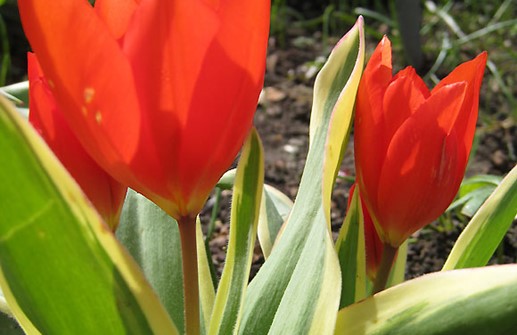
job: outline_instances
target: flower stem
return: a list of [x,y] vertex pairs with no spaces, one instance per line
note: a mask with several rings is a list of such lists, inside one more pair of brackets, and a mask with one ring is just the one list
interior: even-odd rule
[[189,217],[183,217],[178,220],[179,231],[181,239],[182,257],[183,280],[184,298],[185,326],[185,334],[190,335],[200,335],[199,297],[198,268],[196,238],[196,219]]
[[375,294],[385,289],[390,273],[392,268],[393,262],[397,253],[398,249],[397,247],[394,247],[388,244],[383,244],[383,251],[378,271],[375,280],[373,288],[372,294]]

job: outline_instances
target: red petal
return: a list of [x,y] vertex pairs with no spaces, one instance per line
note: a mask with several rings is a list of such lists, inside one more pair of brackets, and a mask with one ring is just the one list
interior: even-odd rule
[[99,167],[85,151],[69,127],[58,108],[44,77],[43,73],[34,54],[28,54],[28,67],[30,87],[30,109],[29,120],[42,136],[55,154],[77,182],[98,211],[108,224],[114,229],[118,223],[118,219],[127,188],[118,183]]
[[[433,93],[441,89],[443,86],[459,82],[466,82],[467,88],[466,98],[460,115],[457,120],[457,124],[454,126],[459,136],[462,140],[465,152],[470,152],[474,136],[478,114],[478,108],[479,94],[487,59],[487,53],[483,52],[474,59],[458,66],[433,89]],[[468,160],[468,156],[464,159]]]
[[410,116],[416,112],[422,103],[429,97],[430,93],[422,79],[418,76],[413,68],[408,67],[397,74],[387,88],[383,98],[383,106],[384,128],[382,134],[385,146],[383,152],[385,151],[394,134],[397,130]]
[[87,1],[56,0],[52,1],[36,0],[20,0],[18,4],[25,31],[33,49],[37,55],[55,97],[68,122],[83,145],[99,164],[108,169],[119,178],[128,181],[132,179],[130,171],[122,167],[134,158],[140,136],[140,122],[139,105],[135,92],[134,83],[129,64],[106,26],[95,13]]
[[378,45],[371,57],[366,67],[362,76],[357,95],[354,130],[354,140],[357,178],[365,199],[373,199],[375,194],[384,156],[385,147],[387,146],[387,141],[384,137],[383,96],[392,78],[391,51],[391,44],[388,38],[385,36]]
[[465,98],[465,84],[454,84],[443,88],[431,96],[412,117],[407,120],[395,134],[388,149],[380,180],[378,191],[377,207],[373,209],[378,223],[384,230],[385,241],[394,246],[400,245],[409,235],[438,217],[446,208],[455,195],[463,175],[457,175],[457,165],[465,166],[459,158],[463,150],[458,144],[457,133],[450,131],[448,122],[454,123],[455,117],[460,109]]
[[96,0],[94,10],[106,24],[113,35],[114,39],[118,39],[122,37],[126,31],[130,20],[140,1],[132,0]]
[[169,175],[168,187],[175,201],[195,201],[195,205],[185,204],[181,205],[187,211],[186,207],[200,207],[213,185],[234,159],[250,128],[263,79],[269,22],[269,1],[223,1],[209,4],[205,1],[164,1],[150,0],[141,3],[124,38],[124,49],[131,61],[138,85],[138,93],[144,114],[155,143],[163,144],[158,148],[160,159]]

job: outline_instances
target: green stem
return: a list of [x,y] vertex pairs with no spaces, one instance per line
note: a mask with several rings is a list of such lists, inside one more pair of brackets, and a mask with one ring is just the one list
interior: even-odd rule
[[196,335],[200,334],[199,296],[198,271],[197,251],[196,240],[196,219],[189,217],[183,217],[178,220],[179,231],[181,239],[182,257],[183,280],[184,298],[185,326],[185,334],[190,335]]
[[375,294],[385,289],[388,280],[398,248],[392,246],[388,244],[383,244],[383,251],[380,264],[375,280],[373,288],[372,294]]

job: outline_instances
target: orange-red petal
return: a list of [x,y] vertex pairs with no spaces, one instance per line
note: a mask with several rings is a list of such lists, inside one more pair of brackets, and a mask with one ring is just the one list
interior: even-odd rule
[[111,33],[87,1],[56,0],[52,1],[36,0],[20,0],[18,3],[25,32],[44,70],[50,87],[63,114],[85,148],[99,164],[125,181],[131,181],[131,173],[120,167],[130,162],[134,157],[140,138],[140,121],[139,104],[135,93],[134,82],[130,66]]
[[465,98],[465,83],[447,85],[430,97],[415,113],[404,122],[394,135],[386,153],[385,163],[380,174],[380,181],[377,187],[377,196],[372,205],[378,227],[383,233],[383,240],[396,248],[413,232],[435,219],[443,212],[454,196],[463,176],[456,175],[456,168],[458,164],[465,165],[460,158],[463,150],[460,146],[456,134],[451,134],[448,123],[440,123],[445,118],[453,119],[458,112]]
[[[123,48],[131,62],[136,80],[144,121],[148,126],[153,143],[173,143],[169,146],[157,146],[157,151],[163,168],[169,175],[168,183],[162,183],[161,194],[180,204],[182,214],[199,210],[213,186],[233,161],[250,128],[258,97],[263,81],[268,30],[269,3],[261,1],[240,2],[236,1],[222,1],[210,3],[199,0],[186,2],[180,1],[169,2],[150,0],[139,6],[124,37]],[[138,161],[132,166],[136,170],[144,170]]]
[[356,111],[354,125],[354,141],[357,177],[360,184],[374,185],[378,183],[379,172],[382,167],[383,161],[383,152],[387,144],[383,137],[384,118],[382,106],[384,93],[392,79],[391,46],[389,39],[385,36],[378,45],[372,55],[363,73],[358,90],[356,102]]
[[118,39],[122,38],[126,31],[133,14],[136,9],[138,4],[141,1],[133,0],[96,0],[94,9],[95,11],[106,25],[113,35],[114,39]]
[[97,210],[112,229],[116,228],[127,188],[117,182],[96,164],[86,152],[70,129],[62,114],[59,110],[41,69],[34,54],[28,54],[28,69],[30,88],[30,108],[29,119],[32,124],[45,140],[55,154],[77,182]]

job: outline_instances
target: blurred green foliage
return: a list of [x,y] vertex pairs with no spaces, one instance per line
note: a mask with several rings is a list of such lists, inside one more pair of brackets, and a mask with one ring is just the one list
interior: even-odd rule
[[[7,27],[0,11],[0,37],[1,53],[0,58],[1,56],[0,65],[0,86],[4,86],[6,83],[6,79],[9,67],[10,67],[10,50],[9,41],[7,33]],[[5,0],[0,0],[0,8],[5,5]]]
[[26,72],[26,53],[30,50],[24,35],[22,27],[20,22],[16,0],[0,0],[0,86],[20,81],[24,79]]

